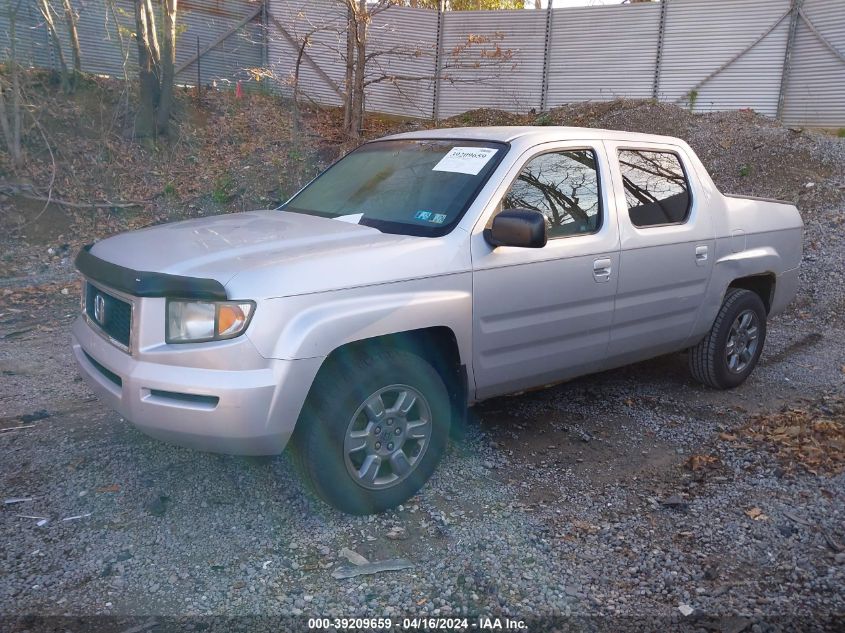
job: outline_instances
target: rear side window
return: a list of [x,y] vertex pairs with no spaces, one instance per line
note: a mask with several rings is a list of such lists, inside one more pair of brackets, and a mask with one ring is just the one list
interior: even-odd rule
[[619,150],[619,162],[630,219],[634,226],[645,227],[682,223],[686,221],[690,207],[689,187],[679,157],[671,152],[636,150]]

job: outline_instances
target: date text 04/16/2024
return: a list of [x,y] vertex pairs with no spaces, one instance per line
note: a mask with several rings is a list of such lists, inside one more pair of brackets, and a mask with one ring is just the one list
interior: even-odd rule
[[394,620],[390,618],[308,618],[308,630],[356,630],[362,627],[370,629],[393,630],[433,630],[456,631],[478,630],[483,631],[510,630],[526,630],[526,623],[520,619],[481,616],[474,618],[446,618],[424,617],[407,617],[400,620]]

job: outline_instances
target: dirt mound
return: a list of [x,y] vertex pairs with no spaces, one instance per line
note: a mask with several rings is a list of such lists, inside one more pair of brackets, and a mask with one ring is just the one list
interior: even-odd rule
[[841,186],[845,185],[845,141],[820,133],[784,127],[776,121],[748,110],[696,114],[679,106],[647,100],[618,99],[606,102],[583,102],[566,105],[538,115],[520,115],[489,109],[474,110],[443,121],[443,127],[487,125],[556,125],[611,129],[674,136],[687,141],[698,154],[721,190],[727,192],[778,198],[796,202],[811,203],[841,199]]
[[[24,76],[29,101],[39,104],[33,111],[33,124],[24,130],[23,143],[27,158],[24,168],[14,174],[7,153],[0,151],[0,243],[5,251],[0,263],[0,277],[15,277],[49,272],[57,266],[69,271],[69,261],[80,245],[114,233],[155,223],[209,214],[269,207],[279,204],[314,174],[324,143],[293,132],[289,103],[273,95],[249,92],[239,99],[231,92],[207,90],[199,100],[193,91],[179,90],[171,138],[156,141],[132,138],[135,98],[121,81],[87,76],[73,95],[65,95],[46,72],[34,71]],[[46,197],[70,204],[46,204]]]
[[[341,133],[342,114],[338,108],[303,107],[303,123],[298,133],[292,127],[290,102],[270,94],[248,93],[240,100],[232,92],[206,91],[199,101],[192,92],[179,91],[174,137],[165,143],[139,142],[131,137],[133,95],[121,81],[89,77],[74,95],[65,95],[46,73],[33,72],[27,79],[29,102],[40,104],[34,112],[49,141],[57,167],[51,195],[83,206],[51,205],[32,199],[32,192],[46,193],[53,174],[52,162],[37,125],[29,126],[24,143],[29,159],[26,174],[11,174],[6,153],[0,152],[0,248],[0,277],[44,276],[43,282],[72,272],[72,257],[80,245],[119,231],[186,217],[267,207],[279,203],[337,155],[350,148]],[[845,140],[815,132],[792,129],[750,111],[695,114],[678,106],[646,100],[621,99],[607,102],[587,102],[565,105],[541,114],[521,115],[489,109],[473,110],[441,122],[440,127],[507,125],[560,125],[627,130],[681,137],[694,148],[722,191],[790,200],[798,206],[806,223],[802,293],[794,307],[794,315],[810,314],[838,322],[845,318],[845,267],[841,254],[845,248]],[[430,127],[431,122],[368,114],[365,138]],[[118,201],[141,203],[137,206],[104,204]],[[10,195],[16,188],[29,192],[30,196]]]

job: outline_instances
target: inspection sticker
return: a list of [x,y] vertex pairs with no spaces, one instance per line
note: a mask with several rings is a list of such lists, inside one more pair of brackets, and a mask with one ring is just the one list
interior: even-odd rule
[[454,172],[472,175],[477,175],[484,166],[498,150],[494,148],[474,147],[453,147],[433,168],[434,171]]
[[447,218],[446,214],[435,213],[431,211],[425,210],[420,210],[415,213],[414,219],[427,222],[438,224],[443,224]]

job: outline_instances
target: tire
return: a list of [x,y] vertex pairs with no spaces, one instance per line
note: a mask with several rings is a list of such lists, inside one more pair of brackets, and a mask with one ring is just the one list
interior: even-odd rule
[[755,368],[763,349],[766,335],[766,308],[757,293],[744,289],[730,288],[727,293],[711,329],[705,338],[689,351],[689,365],[692,376],[701,383],[717,389],[730,389],[742,384]]
[[449,435],[451,406],[447,387],[432,365],[417,355],[398,349],[375,348],[335,356],[318,374],[297,425],[292,444],[294,461],[306,482],[319,497],[339,510],[358,515],[375,513],[397,506],[415,494],[430,477],[444,453]]

